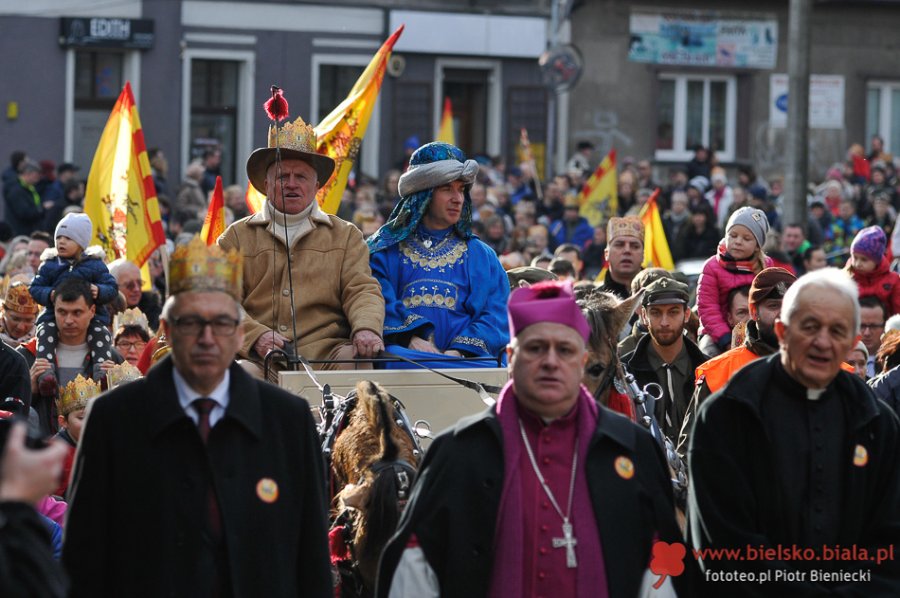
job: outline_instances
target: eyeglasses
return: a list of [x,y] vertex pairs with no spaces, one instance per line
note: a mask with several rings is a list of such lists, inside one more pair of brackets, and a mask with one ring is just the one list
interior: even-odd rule
[[140,352],[144,349],[147,343],[143,341],[135,341],[133,342],[124,340],[120,340],[115,343],[115,348],[123,352],[127,352],[131,350],[131,349],[135,349]]
[[130,290],[137,288],[138,289],[142,288],[144,284],[144,280],[139,279],[120,284],[120,286]]
[[175,330],[182,334],[194,336],[200,335],[205,330],[207,326],[211,327],[215,336],[230,336],[234,334],[240,321],[238,320],[224,316],[209,320],[194,316],[186,316],[179,318],[174,318],[173,323]]
[[870,330],[876,330],[884,328],[885,324],[885,323],[876,324],[862,323],[864,324],[860,324],[860,329],[863,330],[869,329]]

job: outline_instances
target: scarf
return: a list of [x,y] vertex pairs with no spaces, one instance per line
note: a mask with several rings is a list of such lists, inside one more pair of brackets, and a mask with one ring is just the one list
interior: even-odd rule
[[[489,597],[522,596],[524,567],[522,518],[523,514],[520,459],[523,449],[519,428],[518,403],[510,380],[501,392],[496,409],[503,436],[504,458],[504,478],[495,532],[494,559]],[[577,402],[579,450],[572,518],[577,525],[575,532],[578,559],[577,578],[578,598],[606,595],[607,583],[601,542],[585,473],[585,463],[590,443],[596,429],[598,407],[582,385]]]
[[729,271],[735,273],[744,273],[755,274],[757,263],[755,260],[737,260],[727,252],[724,239],[719,242],[716,257],[720,266]]

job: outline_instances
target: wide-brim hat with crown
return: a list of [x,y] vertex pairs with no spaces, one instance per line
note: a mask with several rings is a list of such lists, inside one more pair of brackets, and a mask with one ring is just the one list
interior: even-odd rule
[[239,251],[233,250],[225,251],[215,245],[209,246],[197,235],[188,243],[177,247],[170,260],[169,271],[169,293],[174,295],[184,292],[225,292],[240,302],[242,295],[242,259]]
[[40,310],[40,306],[33,298],[30,293],[28,283],[18,280],[14,277],[7,290],[3,298],[2,307],[6,310],[18,313],[30,315],[36,315]]
[[57,410],[60,415],[65,416],[73,412],[86,408],[90,400],[101,393],[101,384],[89,378],[85,378],[79,373],[75,379],[69,382],[65,387],[61,388],[59,397],[57,401]]
[[255,149],[249,157],[247,163],[247,175],[252,185],[261,193],[265,194],[266,190],[265,186],[267,169],[276,161],[279,148],[281,160],[295,159],[307,162],[317,172],[317,187],[324,185],[330,178],[335,168],[335,163],[333,159],[317,152],[317,137],[313,128],[298,117],[294,122],[289,122],[280,126],[270,125],[268,136],[268,147]]

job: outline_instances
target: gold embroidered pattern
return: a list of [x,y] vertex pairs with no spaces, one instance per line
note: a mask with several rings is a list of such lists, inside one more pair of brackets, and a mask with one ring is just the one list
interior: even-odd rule
[[447,267],[461,261],[468,248],[466,243],[450,233],[446,238],[430,249],[415,240],[408,239],[400,244],[400,252],[412,263],[427,271]]
[[486,343],[482,339],[470,337],[462,336],[457,336],[452,341],[451,345],[457,343],[471,345],[481,348],[485,353],[488,353],[488,349]]
[[406,319],[401,326],[395,327],[384,326],[384,332],[393,331],[400,331],[406,329],[410,324],[419,319],[423,317],[416,314],[410,314]]
[[443,280],[431,279],[420,279],[410,283],[403,289],[402,302],[406,308],[427,307],[454,310],[458,302],[458,286]]

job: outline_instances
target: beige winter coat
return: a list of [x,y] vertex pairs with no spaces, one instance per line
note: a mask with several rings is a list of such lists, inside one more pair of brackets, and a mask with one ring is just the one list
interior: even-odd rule
[[[291,237],[294,298],[298,339],[296,343],[299,354],[308,359],[326,359],[339,347],[348,343],[358,330],[370,330],[382,336],[384,317],[384,301],[379,283],[371,274],[368,249],[359,230],[353,225],[335,216],[325,214],[316,205],[296,236]],[[233,223],[216,241],[222,249],[238,248],[243,258],[243,305],[247,316],[244,321],[245,340],[239,355],[246,358],[261,359],[251,348],[263,333],[272,329],[289,338],[293,335],[290,317],[290,297],[285,243],[267,230],[270,220],[267,210],[262,211]],[[275,295],[273,314],[273,291]]]

